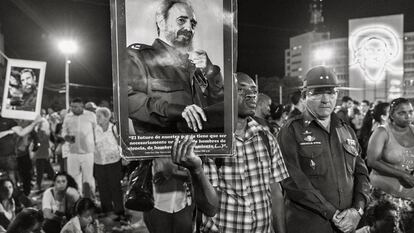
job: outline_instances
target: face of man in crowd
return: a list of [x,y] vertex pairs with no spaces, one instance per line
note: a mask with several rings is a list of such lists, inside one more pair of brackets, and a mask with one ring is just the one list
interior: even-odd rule
[[363,102],[361,104],[361,111],[364,113],[368,112],[369,108],[369,105],[367,103]]
[[84,107],[82,103],[73,102],[72,104],[71,102],[71,111],[72,111],[74,115],[81,115],[83,112],[83,107]]
[[262,103],[260,107],[261,107],[262,114],[265,118],[269,116],[270,116],[270,110],[271,100],[267,100],[263,102]]
[[21,80],[23,92],[28,93],[32,92],[35,87],[36,84],[34,78],[30,72],[25,72],[23,73],[22,73],[20,78]]
[[350,100],[348,101],[347,101],[346,105],[347,109],[349,109],[353,108],[354,103],[352,102],[354,101]]
[[306,91],[306,104],[309,109],[317,118],[322,120],[328,118],[333,111],[335,107],[337,99],[338,94],[335,88],[317,88],[315,89],[310,89]]
[[186,4],[182,3],[178,3],[173,5],[170,9],[168,13],[168,17],[162,21],[165,21],[160,24],[160,30],[164,32],[166,39],[172,44],[177,47],[188,47],[188,48],[192,47],[192,40],[194,35],[195,29],[197,22],[192,8]]
[[410,102],[407,104],[400,104],[394,112],[393,112],[391,117],[395,124],[401,127],[406,127],[410,125],[413,120],[413,108]]
[[238,104],[238,116],[242,118],[246,118],[248,116],[254,116],[257,102],[257,93],[258,95],[257,87],[253,80],[250,78],[242,76],[243,77],[238,78],[238,98],[237,96]]

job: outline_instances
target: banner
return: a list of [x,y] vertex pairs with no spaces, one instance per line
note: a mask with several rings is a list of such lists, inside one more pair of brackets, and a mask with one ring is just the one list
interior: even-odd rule
[[169,157],[174,138],[192,134],[197,143],[195,153],[208,156],[227,156],[233,154],[233,141],[235,106],[233,102],[234,84],[233,76],[236,52],[235,19],[234,13],[235,3],[230,0],[195,0],[178,2],[146,0],[111,0],[111,7],[114,96],[114,105],[122,142],[127,156],[131,159],[141,159],[159,157]]
[[386,16],[357,19],[349,20],[349,86],[352,88],[363,88],[363,91],[350,91],[350,96],[356,99],[380,100],[389,101],[402,95],[403,75],[403,57],[404,53],[403,49],[403,14]]
[[25,60],[8,59],[6,73],[1,113],[2,117],[7,118],[30,120],[34,120],[37,115],[40,115],[43,90],[46,66],[46,62]]

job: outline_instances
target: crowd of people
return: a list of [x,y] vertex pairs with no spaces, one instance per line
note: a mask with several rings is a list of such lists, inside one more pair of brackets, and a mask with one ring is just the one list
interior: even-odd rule
[[[152,160],[155,207],[143,215],[149,232],[191,232],[195,227],[201,232],[270,232],[272,228],[277,232],[337,232],[413,232],[414,166],[414,129],[412,123],[413,108],[408,99],[398,98],[390,102],[359,102],[347,96],[342,97],[341,104],[336,106],[337,78],[331,70],[325,67],[317,67],[309,71],[302,90],[291,94],[291,103],[287,105],[274,104],[269,96],[257,92],[257,86],[247,74],[237,73],[238,85],[238,117],[236,131],[235,157],[212,159],[201,159],[194,152],[195,141],[191,136],[175,141],[170,158]],[[54,111],[50,108],[32,122],[1,118],[0,195],[0,232],[95,232],[99,227],[95,220],[96,214],[110,215],[117,221],[125,219],[124,196],[121,185],[124,175],[121,154],[117,140],[118,134],[116,126],[112,121],[112,111],[106,107],[98,107],[91,101],[84,106],[82,99],[76,98],[71,101],[70,110]],[[42,195],[41,211],[35,210],[33,200],[28,197],[34,192]],[[176,167],[176,171],[165,171],[167,163]],[[43,184],[46,177],[53,184],[45,189]],[[326,76],[326,80],[314,80],[321,75]],[[170,178],[166,177],[167,172],[173,174]],[[300,221],[308,224],[296,224]]]
[[[94,213],[102,217],[109,217],[115,221],[126,220],[121,183],[124,176],[121,159],[121,155],[117,140],[118,132],[113,122],[112,111],[107,107],[97,107],[92,101],[84,104],[82,100],[74,97],[68,110],[55,111],[49,107],[47,111],[43,109],[40,115],[33,121],[17,120],[0,117],[0,172],[0,232],[39,232],[32,229],[41,230],[46,233],[67,232],[95,232],[99,227],[95,220]],[[33,197],[40,195],[41,202],[40,206]],[[42,209],[33,213],[35,207]],[[28,223],[27,228],[21,221]],[[95,191],[96,183],[98,187]]]
[[[151,159],[147,161],[131,163],[127,170],[119,148],[117,127],[112,120],[112,109],[74,98],[70,102],[70,108],[58,112],[50,108],[32,121],[28,121],[0,118],[0,232],[88,233],[110,231],[102,228],[96,216],[105,216],[119,222],[128,219],[124,199],[144,206],[127,206],[133,209],[144,209],[143,220],[150,233],[234,232],[323,233],[387,233],[414,232],[414,143],[413,108],[408,99],[400,98],[387,102],[357,101],[346,95],[339,101],[338,78],[331,68],[318,66],[308,70],[302,88],[291,95],[291,103],[287,105],[275,104],[269,96],[258,92],[258,88],[252,77],[238,71],[234,76],[237,80],[233,102],[237,107],[232,156],[221,158],[200,156],[195,153],[196,139],[191,136],[175,139],[171,149],[171,157]],[[154,17],[158,36],[152,45],[134,44],[127,48],[127,69],[129,133],[133,135],[142,133],[163,134],[212,132],[223,128],[224,86],[221,68],[213,64],[205,51],[194,50],[192,41],[197,23],[194,10],[187,1],[164,1]],[[149,188],[135,183],[143,179],[140,169],[145,167],[149,175]],[[37,210],[30,196],[34,192],[42,195],[41,211]],[[120,181],[129,175],[128,191],[124,193]],[[44,189],[45,174],[53,185]]]

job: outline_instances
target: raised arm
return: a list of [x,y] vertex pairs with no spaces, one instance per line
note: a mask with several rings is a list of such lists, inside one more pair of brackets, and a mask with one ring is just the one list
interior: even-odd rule
[[36,117],[36,119],[27,126],[23,128],[24,127],[18,126],[16,126],[11,129],[11,130],[19,136],[22,137],[28,134],[33,130],[35,126],[39,124],[42,120],[41,116],[40,115]]
[[173,144],[171,157],[173,162],[188,169],[190,172],[194,189],[194,195],[197,206],[204,214],[211,217],[215,215],[218,209],[218,197],[216,192],[214,188],[209,181],[204,172],[202,165],[202,161],[194,152],[195,141],[191,137],[187,136],[181,140],[176,139]]

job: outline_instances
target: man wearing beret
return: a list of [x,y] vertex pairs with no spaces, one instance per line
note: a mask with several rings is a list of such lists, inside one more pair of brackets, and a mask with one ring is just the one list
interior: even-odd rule
[[339,86],[337,77],[331,69],[323,66],[319,66],[311,69],[306,75],[302,92],[306,105],[306,109],[302,114],[291,119],[281,130],[278,136],[279,143],[290,177],[281,183],[286,192],[287,224],[287,231],[291,233],[315,233],[354,232],[360,220],[368,201],[369,183],[367,167],[360,155],[360,147],[354,132],[349,125],[338,118],[333,112],[338,94],[337,87]]

